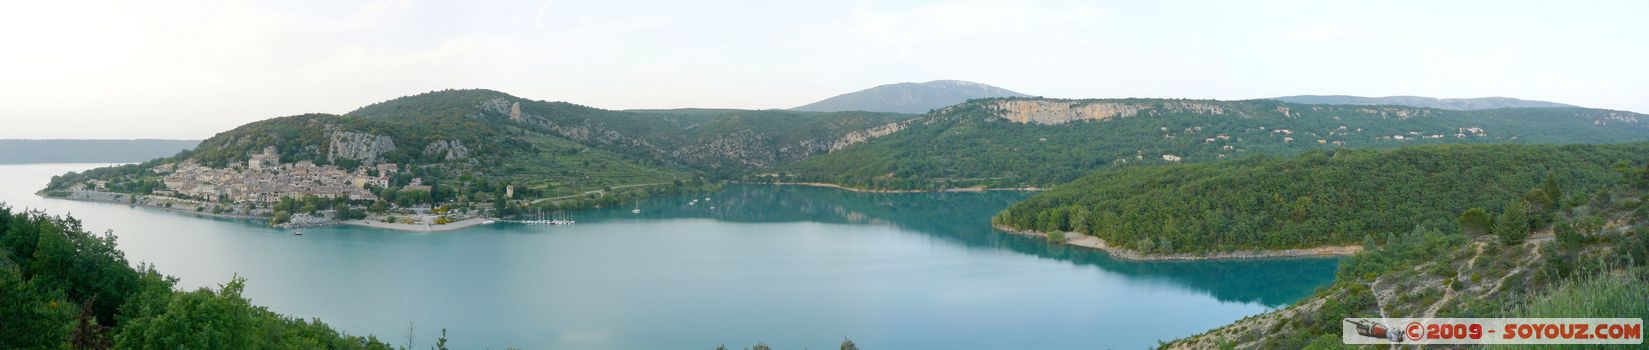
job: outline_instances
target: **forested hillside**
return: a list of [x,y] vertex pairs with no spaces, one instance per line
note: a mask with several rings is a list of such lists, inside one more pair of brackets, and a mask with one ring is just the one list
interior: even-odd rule
[[672,109],[625,111],[656,122],[662,121],[682,131],[648,136],[663,138],[679,133],[679,139],[664,142],[674,146],[673,150],[661,156],[677,159],[720,178],[734,177],[780,165],[791,163],[872,139],[897,131],[901,126],[899,122],[911,119],[914,115],[866,112],[804,112],[781,110]]
[[1193,253],[1261,249],[1278,249],[1357,244],[1372,236],[1390,232],[1407,232],[1417,224],[1453,232],[1460,214],[1473,206],[1497,212],[1510,203],[1530,202],[1532,210],[1574,205],[1588,200],[1584,195],[1622,181],[1622,169],[1640,170],[1649,159],[1649,143],[1605,145],[1435,145],[1386,150],[1316,150],[1288,158],[1261,156],[1225,162],[1123,168],[1098,172],[1038,194],[1013,205],[995,217],[993,223],[1017,229],[1057,232],[1071,231],[1101,238],[1110,244],[1146,253]]
[[[1640,318],[1649,313],[1649,227],[1649,170],[1638,162],[1617,168],[1623,181],[1566,197],[1577,200],[1539,209],[1540,203],[1515,202],[1511,206],[1530,208],[1529,215],[1496,215],[1489,229],[1468,227],[1482,223],[1465,223],[1467,230],[1450,230],[1453,225],[1429,226],[1419,220],[1413,229],[1383,234],[1364,242],[1365,251],[1343,261],[1332,284],[1288,307],[1251,317],[1196,335],[1164,344],[1163,349],[1344,349],[1367,348],[1344,345],[1339,332],[1346,317],[1460,318],[1532,317],[1537,318]],[[1592,349],[1599,345],[1528,345],[1501,348]],[[1492,201],[1470,204],[1479,208],[1496,208],[1508,205]],[[1469,222],[1472,214],[1464,214],[1461,222]]]
[[896,131],[911,115],[864,112],[817,113],[813,112],[735,110],[679,110],[611,111],[562,102],[528,100],[489,90],[443,90],[384,101],[342,115],[310,114],[276,118],[247,124],[205,140],[193,152],[123,170],[97,170],[65,176],[48,189],[57,189],[91,177],[110,181],[113,188],[156,189],[159,178],[145,167],[190,159],[217,168],[244,164],[255,155],[272,148],[283,163],[305,161],[352,170],[362,165],[396,164],[408,178],[390,183],[395,187],[416,176],[432,187],[434,200],[476,197],[462,189],[501,191],[503,183],[522,185],[517,193],[527,197],[562,197],[626,187],[671,185],[732,177],[792,162]]
[[912,121],[908,128],[895,134],[779,168],[794,181],[829,182],[853,187],[883,189],[925,189],[978,186],[1001,187],[1047,187],[1069,181],[1095,170],[1128,165],[1210,161],[1256,154],[1289,155],[1311,150],[1349,148],[1388,148],[1411,145],[1459,143],[1605,143],[1649,140],[1649,116],[1627,112],[1578,108],[1528,108],[1463,111],[1391,106],[1300,105],[1269,100],[1228,101],[1145,99],[1088,100],[1020,99],[984,99],[942,109]]
[[[912,117],[898,114],[859,112],[819,113],[766,110],[649,110],[632,112],[604,110],[563,102],[532,101],[489,90],[446,90],[399,98],[370,105],[340,116],[318,114],[278,118],[250,124],[208,139],[196,156],[208,162],[241,161],[266,146],[278,146],[285,160],[335,161],[339,158],[377,158],[381,161],[431,163],[456,160],[452,153],[440,151],[461,146],[483,164],[495,162],[514,152],[535,152],[527,138],[545,136],[565,139],[581,145],[625,156],[629,160],[650,166],[683,168],[714,173],[734,174],[793,161],[830,150],[835,142],[859,132]],[[448,141],[443,145],[429,146],[438,141]],[[339,133],[364,134],[339,137]],[[333,138],[345,141],[334,145]]]
[[1550,108],[1573,107],[1577,106],[1553,102],[1526,100],[1502,97],[1462,98],[1438,98],[1415,96],[1368,97],[1340,95],[1301,95],[1271,98],[1270,99],[1293,103],[1309,104],[1364,105],[1391,105],[1460,110],[1470,110],[1508,108]]

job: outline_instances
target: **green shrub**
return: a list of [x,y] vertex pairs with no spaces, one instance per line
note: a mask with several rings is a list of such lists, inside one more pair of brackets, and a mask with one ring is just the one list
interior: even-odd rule
[[[1643,288],[1649,282],[1637,276],[1621,276],[1604,274],[1564,285],[1549,293],[1539,297],[1513,311],[1508,317],[1552,318],[1557,317],[1619,318],[1641,318],[1649,314],[1649,288]],[[1549,349],[1554,347],[1550,345],[1522,346],[1513,348],[1532,348]],[[1582,346],[1559,346],[1555,348],[1589,348]]]
[[1050,243],[1062,243],[1066,242],[1066,236],[1064,232],[1060,231],[1050,231],[1045,236],[1046,240]]
[[1474,207],[1462,213],[1458,221],[1461,231],[1469,236],[1473,237],[1487,233],[1492,222],[1492,218],[1484,209]]

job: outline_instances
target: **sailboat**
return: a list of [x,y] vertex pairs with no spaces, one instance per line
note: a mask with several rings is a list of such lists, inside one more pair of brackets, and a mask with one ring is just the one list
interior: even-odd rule
[[635,204],[635,208],[631,210],[632,214],[638,214],[641,212],[639,208],[639,202],[638,200]]

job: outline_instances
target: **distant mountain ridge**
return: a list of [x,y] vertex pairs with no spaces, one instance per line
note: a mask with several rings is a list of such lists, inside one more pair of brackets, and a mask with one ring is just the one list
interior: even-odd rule
[[918,114],[964,102],[970,99],[1005,97],[1030,97],[1029,95],[985,84],[958,80],[938,80],[922,83],[908,82],[882,85],[867,89],[836,96],[791,109],[797,111],[828,112],[851,111],[861,111]]
[[142,139],[123,140],[109,139],[101,140],[85,139],[0,139],[0,164],[82,163],[134,163],[174,155],[181,151],[192,149],[202,141],[199,140],[176,140]]
[[1310,104],[1369,105],[1391,105],[1458,110],[1472,110],[1506,108],[1561,108],[1580,107],[1573,105],[1546,101],[1526,100],[1503,97],[1457,98],[1437,98],[1417,96],[1400,96],[1372,97],[1341,95],[1299,95],[1270,98],[1270,99],[1293,103]]

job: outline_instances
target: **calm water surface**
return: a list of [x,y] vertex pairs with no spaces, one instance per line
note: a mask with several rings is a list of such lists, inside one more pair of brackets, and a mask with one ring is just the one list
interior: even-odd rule
[[213,219],[125,205],[46,199],[31,195],[54,175],[97,166],[92,164],[0,165],[0,203],[80,217],[89,231],[113,230],[130,261],[154,263],[160,271],[179,277],[182,288],[215,287],[237,274],[250,279],[245,295],[277,312],[322,320],[350,334],[372,334],[400,345],[410,337],[424,348],[445,328],[454,348],[684,349],[743,348],[761,341],[779,349],[832,349],[846,336],[867,349],[1010,349],[1032,345],[1045,349],[1139,349],[1291,303],[1330,281],[1338,261],[1327,259],[1203,262],[1125,262],[1089,250],[1047,245],[1038,240],[996,233],[988,225],[988,216],[1029,194],[1014,192],[895,194],[867,194],[817,188],[746,185],[698,195],[699,205],[687,205],[689,195],[644,201],[639,215],[627,207],[575,213],[573,226],[488,225],[452,232],[412,233],[353,227],[306,228],[302,237],[251,222]]

